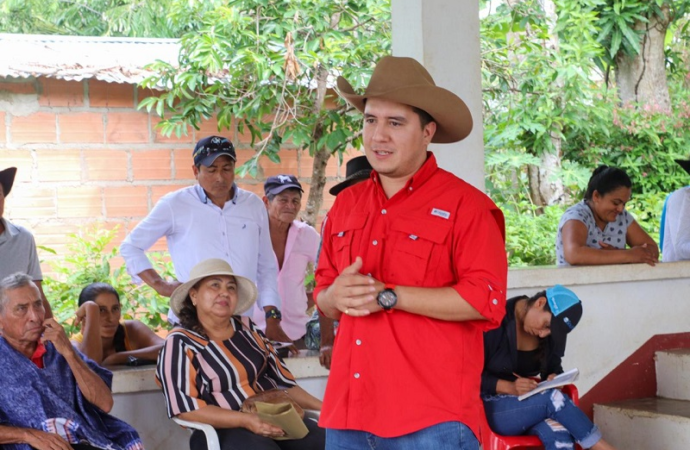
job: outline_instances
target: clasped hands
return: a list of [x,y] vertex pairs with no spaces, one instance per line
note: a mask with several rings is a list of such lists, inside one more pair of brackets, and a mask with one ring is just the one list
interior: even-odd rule
[[327,295],[330,306],[340,312],[353,317],[363,317],[375,312],[382,311],[382,309],[377,302],[377,294],[384,289],[385,284],[378,280],[370,276],[361,274],[360,270],[363,264],[361,257],[357,257],[354,262],[343,270],[328,289]]

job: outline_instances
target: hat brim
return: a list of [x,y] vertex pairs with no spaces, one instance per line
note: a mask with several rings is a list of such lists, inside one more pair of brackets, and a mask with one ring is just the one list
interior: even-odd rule
[[0,183],[2,186],[4,196],[7,196],[11,191],[16,175],[17,171],[17,167],[11,167],[4,170],[0,171]]
[[228,271],[216,271],[190,280],[177,287],[172,294],[170,298],[170,307],[175,314],[179,316],[181,310],[184,302],[188,295],[190,289],[196,285],[199,281],[205,278],[216,275],[225,275],[234,277],[238,286],[237,297],[237,303],[232,315],[240,315],[249,310],[254,304],[258,296],[258,290],[255,284],[247,278]]
[[365,180],[371,175],[372,169],[365,169],[356,172],[347,177],[341,182],[335,185],[329,189],[329,193],[334,196],[336,196],[343,190],[360,181]]
[[288,189],[296,189],[303,193],[304,191],[300,185],[294,184],[285,184],[283,185],[277,186],[274,188],[272,188],[267,191],[265,191],[265,194],[272,194],[276,195]]
[[675,160],[675,162],[681,166],[689,175],[690,173],[690,160]]
[[223,151],[218,151],[206,156],[201,160],[199,164],[209,168],[215,161],[219,157],[224,155],[230,157],[234,161],[236,161],[236,156],[229,152]]
[[471,132],[473,125],[472,117],[468,107],[458,96],[446,89],[436,86],[424,85],[393,89],[384,92],[361,95],[356,94],[350,83],[341,76],[336,80],[340,95],[344,98],[358,110],[364,112],[366,98],[380,98],[397,102],[418,108],[430,114],[438,126],[431,142],[436,143],[451,143],[459,141],[467,137]]

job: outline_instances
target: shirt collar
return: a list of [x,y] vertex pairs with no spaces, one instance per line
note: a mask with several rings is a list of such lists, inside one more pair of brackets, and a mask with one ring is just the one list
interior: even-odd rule
[[35,350],[34,354],[32,355],[31,360],[36,366],[40,368],[44,368],[43,359],[44,354],[45,356],[46,350],[46,349],[43,343],[39,341]]
[[[434,155],[432,152],[427,151],[427,159],[419,169],[413,175],[408,181],[403,189],[403,191],[411,192],[416,190],[424,184],[435,173],[438,168],[438,165]],[[379,174],[375,171],[372,171],[370,177],[376,185],[380,186]]]
[[[205,204],[209,204],[209,199],[206,193],[199,183],[194,186],[197,195],[200,201]],[[233,204],[237,204],[238,190],[236,183],[233,183],[232,188],[233,196],[230,200]]]

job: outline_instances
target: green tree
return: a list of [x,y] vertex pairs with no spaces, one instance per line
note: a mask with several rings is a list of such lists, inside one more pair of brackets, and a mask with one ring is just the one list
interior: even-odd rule
[[361,117],[332,91],[336,75],[343,75],[357,87],[365,84],[377,60],[390,51],[390,4],[388,0],[243,0],[221,3],[173,1],[169,18],[174,23],[187,22],[192,30],[182,37],[179,66],[158,62],[151,66],[158,74],[144,81],[144,86],[152,88],[163,86],[167,89],[159,96],[146,99],[140,105],[162,117],[161,128],[164,134],[185,134],[189,125],[196,127],[205,119],[217,117],[220,130],[233,126],[250,132],[255,155],[238,170],[239,175],[257,176],[262,156],[278,163],[280,146],[291,145],[300,149],[308,149],[314,160],[309,196],[305,212],[307,222],[314,224],[320,207],[325,183],[325,167],[331,155],[340,154],[350,146],[358,147],[362,139],[358,131]]
[[138,37],[152,37],[163,38],[178,37],[187,30],[187,25],[181,22],[174,23],[167,18],[167,13],[171,0],[0,0],[0,32],[32,34],[55,34],[93,36]]

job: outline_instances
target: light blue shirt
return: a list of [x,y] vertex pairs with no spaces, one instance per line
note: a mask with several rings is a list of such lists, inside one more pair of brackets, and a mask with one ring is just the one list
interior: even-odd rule
[[[267,211],[262,201],[257,195],[234,186],[235,196],[221,208],[212,203],[198,184],[168,194],[161,198],[149,214],[126,238],[119,250],[125,260],[128,271],[136,282],[141,282],[138,274],[153,267],[145,252],[161,237],[165,237],[177,278],[181,282],[188,281],[191,269],[198,263],[209,258],[220,258],[229,262],[235,273],[248,278],[257,284],[259,293],[257,304],[261,309],[266,306],[280,306],[280,300],[277,287],[278,268],[271,244]],[[175,315],[169,310],[169,320],[176,321]],[[252,309],[244,314],[251,317]]]
[[684,260],[690,260],[690,186],[679,189],[670,194],[666,202],[665,209],[665,216],[663,234],[664,235],[662,247],[663,261],[670,262]]

